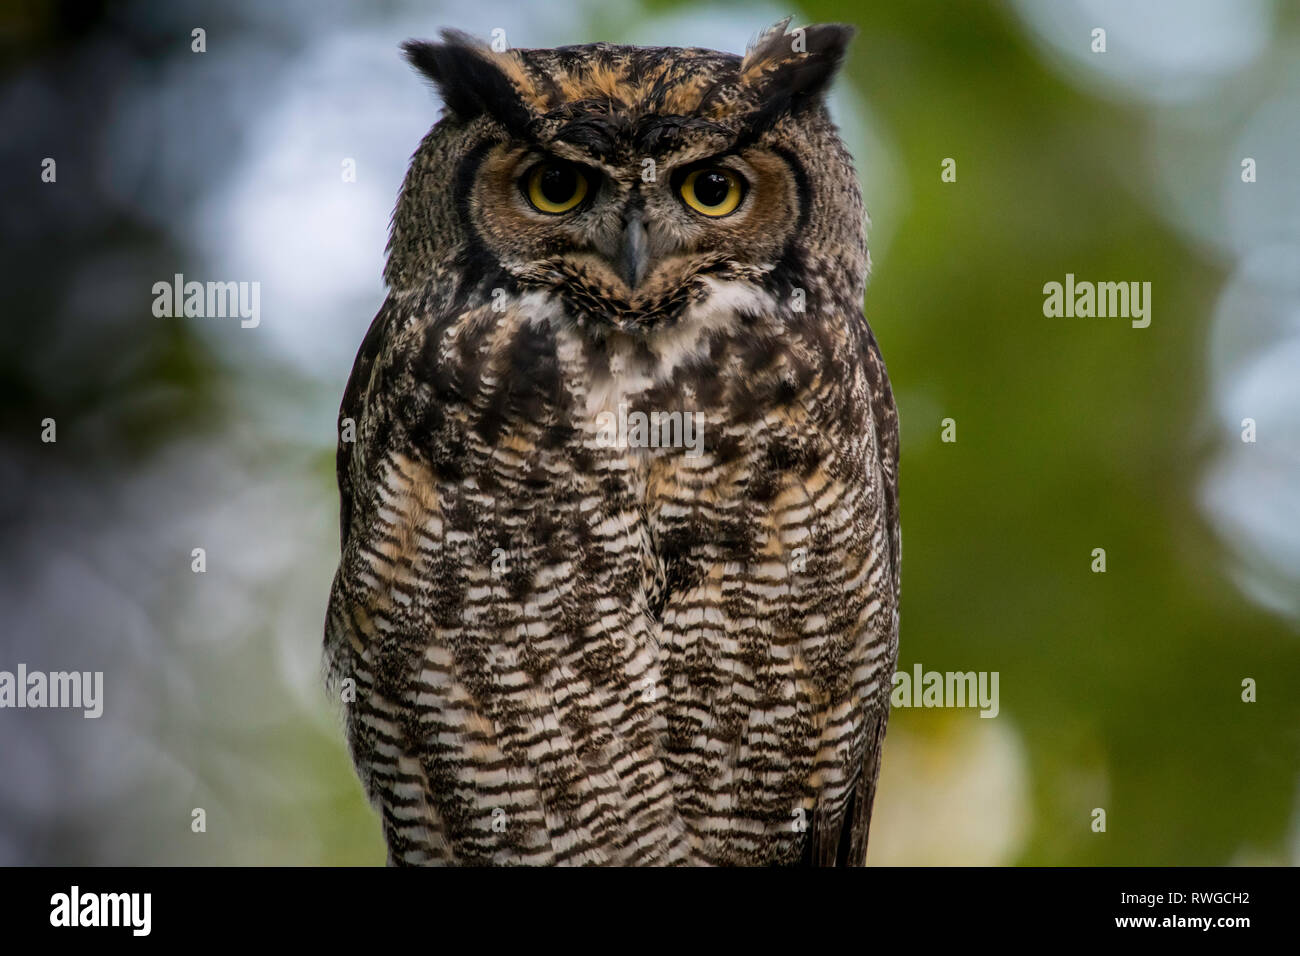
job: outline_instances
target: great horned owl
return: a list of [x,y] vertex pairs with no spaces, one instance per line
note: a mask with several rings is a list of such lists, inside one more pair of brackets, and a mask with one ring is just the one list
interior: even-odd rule
[[363,341],[341,406],[338,458],[343,549],[329,604],[324,645],[330,683],[342,688],[355,767],[381,814],[391,864],[863,864],[897,649],[899,566],[896,412],[881,355],[861,311],[867,260],[861,194],[850,159],[822,102],[852,30],[829,24],[788,32],[785,22],[762,34],[743,57],[709,50],[595,45],[498,52],[458,32],[404,47],[411,62],[437,86],[447,110],[415,152],[393,219],[385,277],[391,291]]

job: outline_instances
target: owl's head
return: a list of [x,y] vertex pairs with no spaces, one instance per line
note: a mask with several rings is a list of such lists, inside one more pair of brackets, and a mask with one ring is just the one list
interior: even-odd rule
[[437,86],[447,111],[415,155],[394,219],[387,278],[394,289],[412,289],[433,282],[470,305],[502,288],[519,297],[538,292],[559,298],[578,320],[632,331],[670,325],[686,309],[728,289],[751,287],[776,298],[798,288],[812,300],[824,294],[860,302],[865,269],[862,205],[856,175],[822,101],[853,31],[842,25],[818,25],[787,33],[787,20],[762,34],[743,56],[701,49],[647,48],[602,44],[544,49],[496,50],[461,33],[444,31],[442,43],[410,42],[404,47],[411,62]]

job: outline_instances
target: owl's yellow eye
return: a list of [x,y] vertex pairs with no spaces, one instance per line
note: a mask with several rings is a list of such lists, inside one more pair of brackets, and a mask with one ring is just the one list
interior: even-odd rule
[[743,198],[744,184],[740,177],[729,169],[718,167],[709,167],[689,172],[679,187],[681,197],[688,207],[709,217],[720,217],[728,215],[736,209]]
[[534,167],[524,178],[523,190],[527,199],[538,211],[549,214],[561,214],[571,211],[583,201],[588,191],[588,180],[581,170],[573,164],[560,162],[544,162]]

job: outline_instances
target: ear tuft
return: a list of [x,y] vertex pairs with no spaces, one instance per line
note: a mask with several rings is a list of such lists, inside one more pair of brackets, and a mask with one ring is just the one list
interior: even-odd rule
[[791,19],[787,18],[767,30],[756,39],[745,54],[740,67],[740,82],[755,90],[761,103],[760,114],[769,120],[784,112],[796,112],[819,99],[826,91],[843,61],[847,46],[855,32],[853,27],[841,24],[819,24],[786,32]]
[[514,135],[522,135],[532,117],[524,105],[519,90],[512,81],[511,74],[518,74],[518,65],[509,54],[497,53],[467,34],[453,29],[441,32],[442,43],[411,40],[401,44],[407,60],[435,85],[447,109],[458,119],[465,123],[485,113],[500,122]]

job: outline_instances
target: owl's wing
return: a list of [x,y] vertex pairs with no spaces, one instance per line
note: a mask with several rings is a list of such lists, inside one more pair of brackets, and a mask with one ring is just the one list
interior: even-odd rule
[[897,410],[884,362],[873,333],[864,319],[858,328],[860,346],[858,352],[869,398],[876,453],[880,470],[883,505],[881,516],[888,530],[888,577],[886,586],[892,595],[892,615],[884,622],[885,632],[875,637],[887,650],[888,670],[884,677],[884,688],[874,706],[867,710],[863,735],[866,748],[848,807],[840,823],[814,818],[804,862],[818,866],[865,865],[870,823],[888,718],[892,678],[897,659],[900,589],[901,537],[898,496],[899,431]]
[[356,432],[362,419],[376,361],[392,320],[393,310],[386,304],[375,316],[361,344],[346,386],[339,413],[339,439],[336,454],[336,472],[340,495],[340,525],[341,543],[346,548],[351,526],[354,490],[353,473],[353,460],[358,450]]
[[365,496],[373,491],[365,476],[371,471],[370,463],[380,451],[373,440],[377,424],[389,418],[389,408],[371,392],[383,348],[391,340],[397,316],[390,300],[385,302],[371,323],[359,349],[341,401],[337,425],[336,473],[340,496],[341,560],[333,582],[325,621],[324,664],[327,687],[345,704],[348,739],[366,794],[374,796],[373,776],[368,772],[370,749],[356,709],[359,662],[373,651],[374,625],[360,607],[357,520],[359,509],[365,510]]

